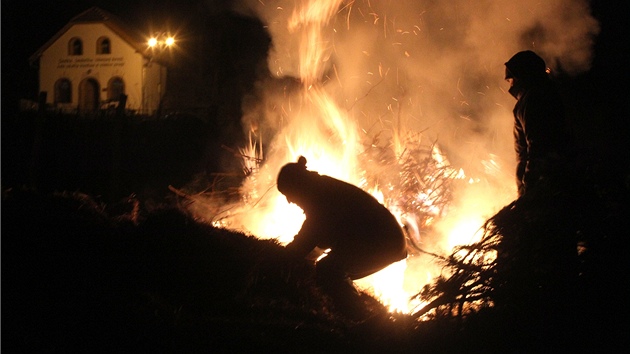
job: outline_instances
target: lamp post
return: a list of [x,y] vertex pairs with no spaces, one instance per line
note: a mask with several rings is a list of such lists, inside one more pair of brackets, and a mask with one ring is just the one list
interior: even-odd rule
[[[158,33],[148,39],[147,44],[147,49],[149,56],[149,60],[146,67],[150,68],[153,60],[159,60],[164,51],[171,48],[175,43],[175,39],[172,35],[162,32],[164,33]],[[161,110],[164,93],[162,87],[162,78],[164,70],[163,63],[159,63],[159,76],[157,88],[158,105],[157,110],[157,115],[159,116]]]

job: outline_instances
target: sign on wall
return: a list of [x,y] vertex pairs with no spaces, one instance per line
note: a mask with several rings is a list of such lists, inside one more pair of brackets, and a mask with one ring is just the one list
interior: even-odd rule
[[107,58],[98,58],[94,59],[90,58],[71,58],[59,59],[57,67],[58,69],[63,68],[88,68],[111,67],[121,67],[125,65],[124,57],[109,57]]

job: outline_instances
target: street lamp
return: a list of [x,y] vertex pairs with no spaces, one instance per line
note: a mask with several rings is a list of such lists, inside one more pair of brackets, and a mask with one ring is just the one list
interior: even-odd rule
[[166,48],[172,46],[175,42],[174,37],[165,33],[160,33],[150,38],[147,43],[149,47],[154,51],[158,50],[160,52]]
[[[170,50],[170,48],[174,46],[175,42],[175,38],[171,35],[166,33],[158,33],[148,39],[147,44],[150,53],[148,62],[146,66],[150,68],[153,61],[159,59],[161,55],[166,49]],[[158,103],[157,112],[159,116],[162,104],[163,95],[164,95],[162,88],[162,79],[164,67],[162,61],[159,64],[159,76],[157,88]]]

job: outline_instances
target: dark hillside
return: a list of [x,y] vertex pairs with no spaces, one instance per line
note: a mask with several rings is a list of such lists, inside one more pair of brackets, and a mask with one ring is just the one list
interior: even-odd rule
[[[4,190],[2,202],[2,259],[3,349],[12,352],[207,352],[538,352],[544,349],[563,349],[591,352],[628,346],[627,288],[627,263],[623,246],[623,235],[627,235],[627,205],[623,205],[622,190],[602,189],[601,197],[595,217],[595,237],[602,241],[586,262],[579,293],[565,319],[550,322],[558,312],[551,306],[508,296],[503,298],[502,307],[484,309],[463,317],[440,310],[432,320],[420,322],[413,316],[387,314],[371,297],[364,295],[365,316],[348,317],[334,309],[314,285],[313,266],[307,262],[288,259],[277,243],[199,223],[178,208],[165,207],[149,210],[138,200],[106,205],[80,193],[40,194],[16,190]],[[529,235],[515,231],[532,227],[540,232],[550,228],[544,225],[549,209],[530,205],[523,218],[509,212],[516,207],[507,208],[496,216],[495,225],[509,226],[506,235]],[[511,304],[537,306],[523,311],[506,311]],[[526,284],[511,289],[528,290]],[[517,208],[527,207],[527,203],[519,202]]]
[[149,215],[136,215],[133,209],[118,215],[108,215],[104,207],[83,194],[46,196],[16,191],[6,191],[2,204],[3,350],[37,352],[60,351],[68,352],[105,351],[197,351],[211,348],[222,351],[316,351],[331,347],[342,348],[350,345],[342,334],[346,321],[327,309],[326,301],[313,286],[312,265],[287,260],[278,244],[198,223],[176,209],[153,210]]
[[70,114],[62,114],[51,111],[44,113],[26,111],[12,116],[3,117],[2,128],[2,183],[4,188],[27,186],[45,193],[56,191],[80,191],[108,202],[114,202],[133,194],[145,199],[161,200],[169,193],[168,185],[183,186],[197,176],[218,171],[217,159],[225,152],[218,145],[222,143],[214,126],[210,123],[189,115],[175,115],[160,119],[144,119],[140,117],[125,117],[121,119],[104,111],[93,117],[82,117]]

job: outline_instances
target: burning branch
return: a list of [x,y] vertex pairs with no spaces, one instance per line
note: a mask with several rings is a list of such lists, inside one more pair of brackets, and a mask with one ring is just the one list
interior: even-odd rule
[[493,226],[491,219],[484,226],[486,232],[480,241],[469,245],[458,246],[449,257],[439,259],[444,268],[448,270],[449,276],[441,275],[431,284],[427,285],[415,297],[428,304],[414,314],[415,318],[419,318],[434,310],[436,315],[441,313],[461,317],[480,308],[493,306],[494,282],[494,276],[496,272],[496,256],[502,239]]
[[462,317],[486,307],[494,307],[524,309],[529,312],[540,311],[547,314],[551,311],[561,312],[572,307],[571,301],[575,290],[574,285],[578,280],[578,266],[580,262],[577,250],[579,227],[576,223],[579,213],[574,201],[563,190],[548,186],[536,190],[504,207],[484,224],[482,239],[469,245],[456,247],[450,257],[440,260],[448,274],[439,276],[434,283],[425,287],[416,297],[428,304],[414,315],[418,318],[432,311],[437,315],[441,314]]
[[[404,148],[401,154],[397,156],[392,147],[380,147],[375,144],[371,144],[360,157],[362,165],[366,167],[366,189],[374,189],[379,188],[383,195],[386,205],[399,211],[406,220],[413,222],[422,230],[430,228],[435,219],[442,217],[447,211],[453,199],[453,190],[454,184],[463,181],[461,172],[451,167],[444,159],[440,160],[435,157],[440,155],[436,141],[429,145],[425,143],[416,135],[410,135],[404,143]],[[411,235],[410,242],[416,251],[425,252],[418,246],[422,241],[416,238],[420,235]]]

